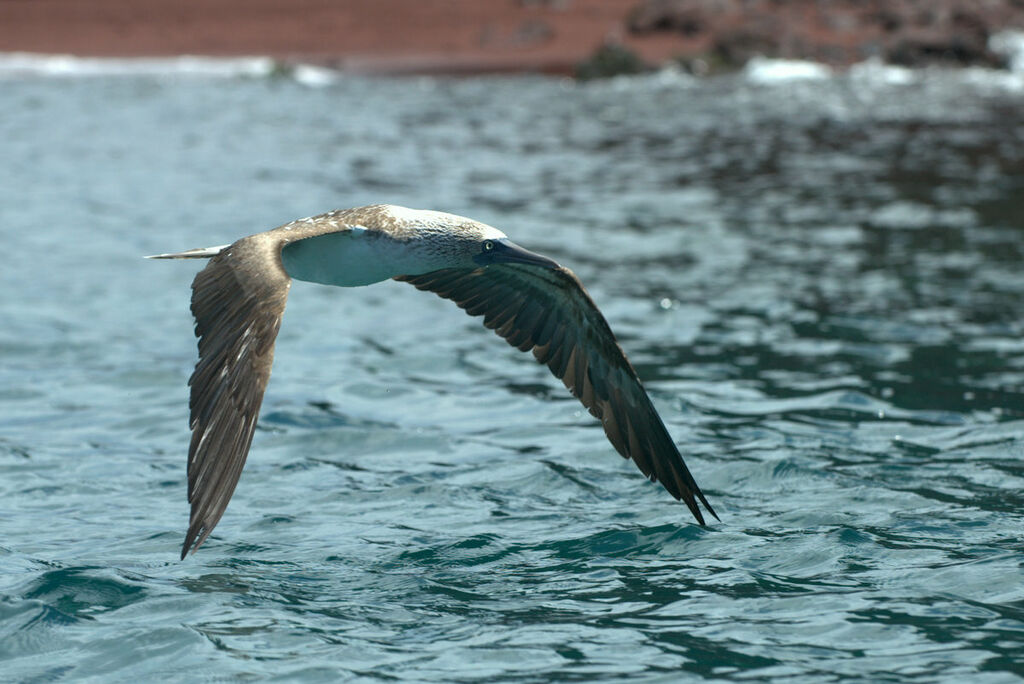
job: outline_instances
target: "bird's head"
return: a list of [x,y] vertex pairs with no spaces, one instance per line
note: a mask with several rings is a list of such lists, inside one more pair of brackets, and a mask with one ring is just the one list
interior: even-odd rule
[[559,264],[552,259],[525,249],[511,241],[505,236],[494,238],[482,238],[474,245],[476,253],[472,255],[472,262],[478,266],[486,266],[505,263],[512,264],[524,264],[538,266],[551,269],[559,269]]
[[467,220],[450,233],[458,244],[457,248],[462,265],[468,267],[484,267],[500,264],[523,264],[552,269],[558,269],[560,264],[549,258],[530,251],[514,243],[501,231],[491,226],[474,221]]
[[524,264],[553,269],[560,268],[556,262],[544,256],[531,252],[511,242],[503,232],[489,225],[456,215],[432,211],[410,209],[391,205],[381,206],[382,216],[393,225],[400,225],[404,230],[398,231],[399,239],[411,243],[418,256],[417,272],[424,272],[441,268],[477,268],[500,264]]

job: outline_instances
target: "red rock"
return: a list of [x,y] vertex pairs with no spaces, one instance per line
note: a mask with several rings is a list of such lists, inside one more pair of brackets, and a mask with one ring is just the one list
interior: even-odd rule
[[987,49],[987,38],[995,31],[1024,25],[1024,0],[344,0],[0,0],[0,52],[68,53],[91,56],[260,55],[341,65],[354,70],[400,72],[545,71],[568,72],[604,44],[621,44],[652,64],[676,57],[702,57],[739,64],[754,55],[812,59],[836,65],[850,64],[872,56],[914,65],[927,63],[994,64],[1000,60]]

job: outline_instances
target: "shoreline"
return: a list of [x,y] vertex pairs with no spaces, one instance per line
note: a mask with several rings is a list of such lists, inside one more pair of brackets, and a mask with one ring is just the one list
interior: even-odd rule
[[991,38],[1000,31],[1024,30],[1024,6],[997,0],[980,7],[969,0],[904,0],[885,3],[885,12],[862,0],[835,0],[826,10],[808,1],[783,5],[765,0],[444,0],[428,3],[417,0],[210,0],[90,0],[9,0],[0,3],[0,52],[104,58],[154,58],[192,55],[213,58],[266,56],[284,65],[311,64],[360,75],[460,75],[526,73],[572,75],[585,63],[594,63],[601,47],[614,46],[633,61],[631,68],[658,67],[675,61],[696,74],[736,71],[756,57],[814,62],[839,70],[873,58],[898,66],[978,66],[1024,68],[1024,48],[1017,46],[1014,58],[992,48]]
[[662,63],[679,50],[676,40],[658,36],[630,36],[625,23],[637,0],[439,0],[431,4],[412,0],[348,0],[343,4],[324,0],[182,0],[137,0],[132,5],[119,0],[93,0],[85,7],[75,0],[32,0],[28,2],[0,2],[0,53],[69,54],[82,57],[166,57],[184,55],[223,57],[266,55],[282,62],[320,64],[362,73],[475,73],[533,71],[568,74],[606,42],[622,43],[651,63]]
[[[96,57],[65,54],[17,53],[0,53],[0,79],[26,77],[77,78],[134,76],[284,79],[315,87],[326,86],[348,77],[412,78],[417,77],[453,78],[519,76],[558,77],[580,82],[606,77],[580,77],[547,64],[524,69],[521,64],[502,64],[496,61],[459,63],[414,62],[390,59],[366,64],[361,58],[296,60],[256,54],[231,56],[190,55]],[[965,78],[985,78],[1016,91],[1024,91],[1024,33],[1018,37],[1021,51],[1013,68],[936,65],[909,67],[887,63],[875,58],[841,67],[805,60],[755,57],[737,69],[705,73],[689,71],[673,61],[643,71],[607,75],[667,79],[698,79],[739,76],[754,84],[767,84],[840,78],[879,80],[894,84],[915,82],[930,75],[962,73]]]

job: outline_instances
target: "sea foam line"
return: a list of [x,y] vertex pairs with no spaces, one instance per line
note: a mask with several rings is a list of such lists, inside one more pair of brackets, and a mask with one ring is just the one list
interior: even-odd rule
[[301,84],[313,87],[323,87],[336,82],[341,74],[335,69],[308,64],[284,63],[267,56],[227,57],[193,56],[112,58],[15,52],[11,53],[0,53],[0,77],[60,77],[64,78],[126,76],[225,78],[265,78],[275,76],[290,78]]
[[0,75],[31,76],[54,76],[73,77],[150,75],[159,76],[250,77],[265,77],[273,74],[278,64],[269,57],[249,57],[227,58],[196,56],[114,58],[15,52],[11,53],[0,53]]

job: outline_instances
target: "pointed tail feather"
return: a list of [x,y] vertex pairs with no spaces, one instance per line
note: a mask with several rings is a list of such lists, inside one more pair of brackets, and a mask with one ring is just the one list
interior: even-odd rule
[[145,256],[144,258],[153,259],[175,259],[198,258],[210,258],[217,255],[230,245],[219,245],[221,246],[193,249],[178,253],[169,253]]

